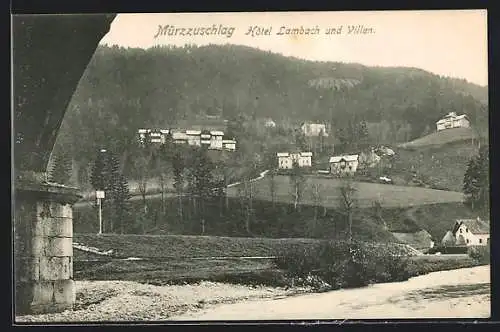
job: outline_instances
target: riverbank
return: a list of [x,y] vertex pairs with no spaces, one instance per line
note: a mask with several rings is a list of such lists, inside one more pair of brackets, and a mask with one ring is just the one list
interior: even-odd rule
[[190,285],[175,285],[159,286],[147,285],[129,281],[76,281],[77,302],[74,310],[51,314],[18,316],[15,322],[88,322],[174,320],[266,320],[323,319],[418,318],[487,318],[490,314],[490,265],[436,272],[416,277],[404,282],[378,284],[360,288],[339,290],[323,293],[314,293],[308,288],[288,288],[257,286],[247,286],[210,282],[202,282]]
[[205,281],[195,284],[158,286],[148,285],[130,281],[75,281],[77,299],[74,310],[69,310],[59,313],[36,315],[26,315],[16,317],[16,323],[31,322],[43,323],[48,322],[106,322],[129,321],[146,321],[165,320],[175,315],[191,312],[219,304],[225,304],[251,300],[279,298],[309,292],[309,288],[282,288],[259,286],[247,286],[210,282]]
[[435,272],[423,276],[415,277],[403,282],[378,284],[355,289],[334,290],[328,293],[300,295],[277,300],[268,300],[250,301],[229,305],[219,305],[211,308],[172,317],[172,320],[290,320],[363,319],[394,319],[417,318],[489,318],[491,309],[490,288],[490,265],[454,270]]

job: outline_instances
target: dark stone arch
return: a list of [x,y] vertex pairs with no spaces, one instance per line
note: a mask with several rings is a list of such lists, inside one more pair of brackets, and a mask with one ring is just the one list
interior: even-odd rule
[[14,113],[13,130],[15,142],[14,153],[15,166],[17,170],[25,170],[37,172],[45,172],[52,149],[65,112],[75,90],[84,72],[100,41],[109,30],[115,14],[87,14],[83,15],[13,15],[13,99]]

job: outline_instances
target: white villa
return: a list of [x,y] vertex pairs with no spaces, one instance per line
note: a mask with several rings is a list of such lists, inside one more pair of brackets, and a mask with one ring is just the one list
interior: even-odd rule
[[479,217],[476,219],[462,219],[456,220],[455,224],[453,228],[452,233],[456,240],[456,245],[464,245],[468,246],[477,245],[485,245],[489,244],[490,240],[490,227],[489,222],[481,220]]
[[436,122],[437,130],[438,131],[445,130],[443,129],[458,128],[466,128],[470,127],[470,122],[467,116],[467,115],[464,114],[457,116],[456,112],[450,112],[443,118]]
[[222,149],[224,150],[231,151],[235,151],[236,149],[236,140],[232,139],[223,139],[222,142]]
[[320,136],[320,133],[323,133],[324,136],[328,136],[326,125],[321,123],[314,123],[306,122],[302,124],[301,129],[305,136],[310,137],[315,137]]
[[211,142],[211,136],[209,132],[202,132],[200,136],[201,140],[201,144],[205,146],[210,146]]
[[236,140],[232,139],[223,139],[224,132],[214,130],[210,131],[192,130],[193,129],[185,130],[173,130],[163,129],[159,130],[145,129],[139,129],[138,131],[139,141],[143,144],[148,137],[151,143],[156,143],[165,144],[167,136],[171,134],[172,139],[175,144],[186,144],[190,146],[204,146],[213,150],[221,150],[236,151]]
[[201,132],[200,130],[186,130],[185,132],[187,140],[188,145],[195,146],[201,146],[201,142],[200,138]]
[[330,165],[330,169],[331,173],[338,176],[347,175],[353,175],[356,173],[359,163],[359,154],[353,155],[346,155],[334,156],[329,159]]
[[223,147],[223,139],[224,133],[221,131],[210,131],[210,136],[211,134],[210,141],[210,149],[221,150]]
[[270,118],[268,118],[267,120],[266,118],[265,125],[264,123],[265,127],[269,128],[273,128],[276,127],[276,123]]
[[158,130],[152,129],[139,129],[138,131],[139,141],[143,144],[146,140],[147,137],[151,143],[157,143],[164,144],[166,140],[166,136],[171,132],[167,129],[162,129]]
[[188,135],[184,132],[172,132],[172,138],[175,144],[187,144],[189,140],[189,135]]
[[296,161],[299,167],[312,167],[312,152],[284,152],[282,153],[277,153],[278,163],[278,169],[293,169],[293,163]]

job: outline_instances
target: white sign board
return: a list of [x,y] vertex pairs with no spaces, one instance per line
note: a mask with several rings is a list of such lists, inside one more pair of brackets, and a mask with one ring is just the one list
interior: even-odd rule
[[96,198],[101,199],[105,198],[105,192],[103,191],[96,191]]

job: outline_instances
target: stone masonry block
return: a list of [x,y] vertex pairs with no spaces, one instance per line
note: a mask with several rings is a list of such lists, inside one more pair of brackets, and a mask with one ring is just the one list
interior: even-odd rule
[[37,216],[44,217],[51,217],[68,218],[72,219],[72,209],[71,205],[67,204],[62,204],[55,202],[43,202],[37,202]]
[[53,257],[70,257],[73,255],[72,238],[64,237],[53,237],[47,239],[46,256]]
[[34,236],[44,236],[73,237],[73,227],[71,218],[47,217],[38,216],[37,220],[34,224],[33,231]]
[[30,257],[22,257],[16,259],[14,263],[15,267],[15,271],[16,281],[23,282],[29,282],[39,280],[39,274],[40,266],[38,258]]
[[33,294],[32,305],[36,305],[45,304],[53,302],[54,294],[54,286],[52,281],[40,281],[42,282],[38,282],[34,283],[33,288]]
[[69,261],[70,273],[70,279],[73,279],[74,275],[73,276],[74,271],[73,266],[73,257],[71,257],[73,256],[69,257]]
[[43,256],[50,257],[68,257],[73,255],[72,238],[70,237],[41,237],[37,236],[33,238],[32,255],[35,257],[39,257]]
[[46,256],[45,254],[46,246],[47,246],[46,241],[46,237],[40,236],[33,236],[31,240],[32,243],[31,248],[31,255],[35,257]]
[[76,291],[74,285],[74,280],[59,280],[54,282],[54,298],[56,303],[61,304],[65,303],[71,305],[75,304],[76,298]]
[[71,273],[71,257],[48,257],[40,256],[40,280],[49,281],[62,280],[66,279],[70,279]]

